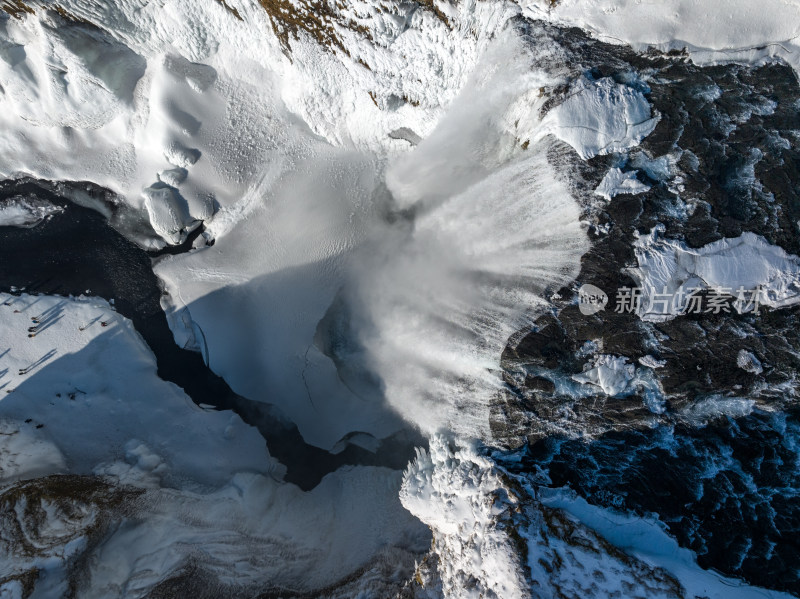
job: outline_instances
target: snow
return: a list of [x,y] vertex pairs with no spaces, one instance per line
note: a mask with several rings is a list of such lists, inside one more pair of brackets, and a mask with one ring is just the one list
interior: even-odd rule
[[737,366],[752,374],[761,374],[763,371],[763,367],[761,361],[752,353],[742,348],[737,355]]
[[[220,485],[240,470],[268,473],[273,467],[262,437],[233,414],[207,412],[195,406],[178,387],[157,378],[154,358],[130,322],[115,313],[109,304],[100,299],[0,295],[0,374],[0,420],[20,431],[22,440],[30,436],[39,443],[53,442],[70,472],[88,475],[107,461],[131,461],[156,474],[165,484],[176,485],[185,477],[197,485]],[[175,433],[181,431],[203,431],[203,451],[199,453],[191,437]],[[156,457],[142,458],[142,452],[152,452],[163,465],[159,469],[152,465]],[[31,327],[38,329],[34,337],[29,337]],[[94,442],[85,442],[89,433]]]
[[[274,36],[267,12],[258,3],[233,0],[228,4],[243,18],[239,21],[218,1],[168,0],[157,5],[127,0],[99,6],[79,0],[64,0],[58,9],[103,27],[91,33],[31,0],[35,14],[0,22],[0,79],[5,107],[0,119],[0,176],[28,175],[49,180],[91,181],[114,191],[135,210],[145,210],[145,198],[150,197],[154,234],[137,239],[142,245],[159,246],[181,240],[174,227],[196,220],[212,220],[202,214],[209,199],[241,215],[240,199],[259,186],[272,165],[276,176],[284,159],[301,160],[324,140],[340,147],[355,147],[385,154],[407,149],[407,141],[390,137],[392,131],[407,130],[413,139],[429,133],[447,105],[462,88],[484,48],[518,10],[508,3],[459,6],[448,17],[464,25],[452,30],[434,14],[405,3],[390,2],[392,10],[383,10],[365,3],[340,7],[344,18],[370,28],[370,36],[344,28],[336,33],[347,47],[347,54],[330,52],[304,37],[292,41],[291,61]],[[176,211],[171,197],[179,193],[191,218],[161,221],[160,215]],[[170,187],[174,195],[141,195],[159,181]]]
[[620,168],[612,167],[608,172],[595,190],[596,194],[610,201],[615,196],[621,194],[626,194],[637,195],[648,191],[651,188],[638,180],[636,171],[631,171],[623,172]]
[[0,426],[0,480],[7,482],[35,477],[65,470],[66,466],[62,453],[54,444],[38,435],[28,427],[8,421],[1,421]]
[[435,437],[431,439],[430,453],[420,450],[405,474],[400,496],[403,504],[409,511],[431,527],[434,534],[433,550],[439,558],[438,566],[442,584],[442,597],[472,599],[488,598],[519,599],[530,596],[528,588],[516,550],[501,522],[516,506],[513,498],[500,496],[498,492],[504,486],[491,461],[478,455],[474,447],[464,446],[451,449],[444,437]]
[[735,397],[725,397],[713,395],[713,396],[700,400],[689,407],[681,411],[680,416],[687,421],[693,426],[700,427],[705,426],[709,421],[723,417],[736,418],[741,418],[747,416],[753,412],[756,402],[753,400]]
[[660,360],[655,357],[651,355],[647,355],[639,358],[638,362],[642,365],[649,368],[654,369],[661,368],[666,365],[666,360]]
[[[114,312],[109,304],[99,299],[1,295],[0,300],[0,374],[0,480],[4,486],[18,479],[60,473],[101,475],[114,484],[129,485],[144,491],[128,509],[136,520],[111,529],[106,538],[92,548],[83,597],[119,596],[124,588],[150,589],[167,575],[184,566],[199,546],[213,553],[213,559],[206,564],[223,583],[269,585],[311,591],[336,581],[389,552],[400,569],[414,563],[408,551],[422,551],[429,543],[428,531],[399,505],[400,473],[383,468],[351,467],[330,474],[310,493],[279,481],[284,468],[269,457],[263,437],[233,414],[198,408],[177,387],[158,378],[154,358],[129,321]],[[53,586],[61,583],[70,555],[83,551],[81,526],[91,524],[100,515],[83,511],[83,519],[64,519],[54,511],[36,529],[53,544],[41,549],[47,556],[14,550],[4,562],[0,576],[34,567],[44,570]],[[75,535],[70,547],[64,546],[60,531],[66,526]],[[33,316],[41,320],[35,337],[28,337]]]
[[[209,365],[245,397],[275,403],[291,418],[307,441],[328,449],[353,430],[384,438],[402,425],[401,417],[428,432],[450,427],[470,436],[488,436],[488,404],[499,384],[498,359],[509,336],[543,305],[543,289],[570,281],[588,244],[579,220],[579,206],[547,160],[549,140],[542,138],[523,150],[513,142],[537,127],[529,101],[545,102],[534,95],[548,78],[531,68],[534,61],[513,32],[507,32],[494,43],[437,127],[415,147],[378,165],[372,154],[320,146],[297,159],[290,153],[266,172],[264,182],[243,198],[237,211],[223,208],[209,227],[216,241],[213,247],[159,261],[155,269],[170,295],[163,300],[179,345],[208,346]],[[413,211],[414,221],[399,217],[387,222],[386,212]],[[350,373],[338,367],[326,351],[348,366]]]
[[[150,218],[150,222],[157,233],[171,244],[180,244],[185,240],[194,223],[200,225],[200,220],[195,219],[190,215],[188,206],[185,201],[177,194],[176,190],[167,186],[158,186],[154,185],[143,190],[142,194],[145,199],[145,206]],[[170,169],[159,174],[159,179],[166,173],[174,174],[177,169]],[[165,178],[170,179],[169,174]]]
[[658,521],[639,518],[588,504],[584,499],[567,490],[541,490],[541,500],[544,505],[564,510],[578,521],[594,530],[619,549],[655,567],[662,568],[677,579],[688,596],[698,596],[710,599],[789,598],[790,594],[753,587],[710,571],[703,570],[697,565],[695,556],[690,550],[679,547],[677,542],[665,532],[664,525]]
[[628,363],[628,357],[600,354],[590,363],[586,364],[584,370],[581,374],[573,375],[572,379],[580,383],[594,385],[601,388],[606,395],[615,396],[624,392],[635,376],[635,365]]
[[[0,152],[3,177],[26,175],[52,180],[91,181],[117,192],[134,208],[142,209],[146,202],[156,232],[173,244],[180,240],[174,229],[192,221],[181,211],[175,210],[175,189],[165,192],[146,192],[158,179],[158,173],[171,168],[192,166],[203,152],[193,147],[196,143],[206,149],[208,138],[202,127],[203,119],[214,119],[219,111],[203,108],[196,97],[203,93],[171,75],[165,66],[166,58],[155,56],[149,61],[126,44],[111,39],[94,36],[59,23],[56,16],[48,16],[42,11],[39,17],[5,20],[0,27],[0,37],[8,51],[8,58],[0,63],[0,82],[4,90],[4,110],[0,118],[3,130]],[[192,173],[183,184],[185,210],[194,212],[206,193],[218,193],[217,186],[206,185],[202,173]],[[148,245],[161,246],[165,242],[154,236],[140,241]],[[165,213],[180,214],[178,222],[160,220]],[[189,120],[195,126],[184,126]]]
[[[760,306],[779,308],[794,305],[800,301],[800,259],[769,243],[762,237],[747,231],[737,238],[724,238],[697,249],[688,248],[682,241],[662,238],[663,227],[657,226],[650,234],[639,236],[634,245],[638,266],[629,271],[643,292],[638,313],[643,320],[655,322],[669,320],[686,312],[690,292],[695,289],[721,289],[739,300],[732,307],[741,313],[753,311],[756,307],[754,298]],[[662,302],[664,296],[675,301]]]
[[752,587],[699,567],[691,550],[680,548],[661,522],[651,518],[641,518],[590,505],[568,489],[539,486],[534,475],[523,477],[511,475],[482,453],[477,446],[435,435],[430,442],[430,452],[420,451],[405,473],[400,495],[404,506],[432,528],[434,540],[431,552],[436,569],[420,568],[417,573],[424,587],[447,599],[490,598],[497,599],[548,596],[577,596],[597,599],[616,596],[669,597],[706,597],[710,599],[762,597],[787,598],[788,594]]
[[[122,588],[145,592],[202,546],[216,559],[209,567],[223,582],[257,581],[305,591],[329,584],[388,551],[415,551],[429,542],[425,528],[400,507],[400,501],[434,531],[445,596],[524,597],[531,593],[509,525],[549,559],[541,515],[466,438],[489,438],[489,404],[500,385],[499,357],[509,337],[544,307],[546,294],[574,278],[587,243],[577,203],[547,158],[552,134],[585,158],[630,150],[652,132],[658,122],[640,86],[583,76],[572,82],[565,100],[539,119],[548,98],[540,90],[563,86],[566,74],[549,74],[539,66],[558,63],[557,44],[524,45],[509,22],[521,11],[592,28],[599,35],[667,48],[687,42],[696,60],[790,58],[794,42],[729,53],[727,39],[745,44],[796,37],[796,6],[767,0],[775,13],[738,4],[732,19],[707,27],[698,15],[721,8],[687,0],[668,0],[680,17],[664,18],[664,4],[601,0],[564,0],[547,13],[539,3],[436,3],[449,22],[412,3],[390,2],[380,9],[363,1],[336,8],[371,34],[336,27],[346,52],[324,50],[301,34],[286,57],[259,3],[226,0],[243,18],[240,22],[220,2],[119,0],[113,3],[62,0],[62,10],[104,26],[90,33],[50,12],[0,21],[0,177],[30,176],[57,181],[91,181],[112,190],[124,204],[150,222],[152,233],[134,238],[148,248],[180,243],[201,223],[208,228],[193,252],[159,259],[155,269],[168,291],[162,300],[177,343],[197,350],[243,396],[276,404],[314,445],[339,448],[349,434],[363,447],[411,423],[430,436],[444,428],[455,432],[455,448],[436,435],[403,476],[385,469],[353,467],[330,474],[309,494],[280,481],[282,466],[270,458],[262,438],[236,416],[195,407],[178,388],[157,378],[153,357],[128,322],[101,300],[21,296],[0,307],[0,338],[10,351],[0,355],[0,454],[4,482],[56,472],[95,473],[147,491],[135,525],[118,527],[96,550],[88,596],[112,596]],[[674,289],[699,280],[704,285],[764,284],[766,306],[795,303],[797,259],[749,234],[694,250],[650,235],[636,242],[640,282]],[[697,568],[691,556],[641,522],[618,520],[616,531],[585,504],[549,498],[620,544],[624,529],[632,540],[625,550],[668,569],[699,594],[718,596],[729,582]],[[626,392],[637,373],[626,357],[599,355],[572,381],[616,395]],[[642,579],[606,551],[579,551],[561,539],[556,549],[615,572],[609,584]],[[647,191],[633,173],[614,168],[597,189],[603,197]],[[0,213],[2,224],[33,225],[42,215],[25,203],[9,204]],[[635,161],[630,165],[657,179],[675,167],[671,157]],[[747,406],[727,398],[707,407],[735,412]],[[642,529],[655,539],[652,547],[635,545]],[[44,317],[34,338],[27,335],[36,314]],[[757,26],[744,32],[741,15]]]
[[694,62],[704,64],[736,61],[754,63],[778,58],[787,61],[796,71],[800,66],[800,9],[796,2],[784,0],[766,0],[759,2],[743,0],[667,0],[656,2],[643,2],[639,0],[560,0],[554,7],[542,0],[528,0],[523,13],[534,17],[545,18],[557,23],[584,28],[601,40],[613,43],[625,43],[640,51],[653,47],[665,51],[673,49],[686,49]]
[[[425,550],[431,536],[398,504],[399,473],[384,469],[358,467],[327,476],[313,491],[304,494],[292,485],[277,484],[273,479],[252,473],[237,474],[224,488],[205,494],[167,489],[150,490],[136,502],[148,507],[137,526],[122,526],[98,548],[90,573],[92,582],[89,590],[81,595],[87,598],[117,596],[127,585],[142,591],[152,588],[167,572],[175,572],[189,561],[200,547],[214,558],[204,560],[204,567],[222,583],[238,588],[254,585],[254,589],[273,587],[295,589],[300,593],[322,588],[345,577],[377,559],[393,559],[396,573],[410,577],[413,560],[407,550]],[[368,587],[359,590],[369,597],[371,592]]]
[[637,152],[631,157],[630,166],[642,170],[649,177],[655,181],[667,181],[676,174],[678,161],[681,157],[682,152],[677,151],[654,158],[651,158],[643,152]]
[[574,84],[566,100],[548,113],[543,123],[546,130],[571,146],[584,160],[600,155],[627,150],[636,146],[653,131],[660,117],[651,115],[651,107],[641,91],[630,86],[618,83],[609,77],[593,80],[583,77]]

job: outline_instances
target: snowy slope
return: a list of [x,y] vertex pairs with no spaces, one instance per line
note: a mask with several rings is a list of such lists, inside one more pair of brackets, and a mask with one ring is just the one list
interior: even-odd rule
[[[33,13],[1,21],[0,32],[4,47],[0,70],[4,102],[0,167],[5,176],[24,174],[55,180],[90,180],[118,193],[127,204],[147,211],[158,237],[174,243],[199,220],[209,221],[218,208],[232,208],[237,216],[248,209],[244,199],[268,178],[280,176],[292,162],[303,160],[320,142],[311,132],[337,144],[401,150],[409,144],[388,134],[403,127],[423,135],[431,129],[442,108],[463,85],[487,40],[503,27],[511,11],[504,3],[463,8],[463,31],[451,32],[437,15],[397,4],[397,19],[366,5],[346,9],[360,13],[372,39],[349,29],[341,33],[350,55],[338,55],[304,38],[293,39],[291,60],[273,34],[268,14],[258,3],[238,0],[228,4],[212,1],[169,0],[163,6],[131,0],[98,5],[80,0],[61,2],[59,12],[47,9],[47,3],[30,2]],[[468,32],[470,24],[481,23],[477,39]],[[84,22],[97,24],[101,29],[87,29]],[[153,238],[143,243],[164,243]]]
[[[157,378],[154,358],[129,321],[120,316],[103,300],[20,295],[0,297],[0,337],[2,341],[0,418],[41,442],[53,441],[71,473],[87,474],[106,463],[129,462],[133,468],[140,468],[173,486],[188,478],[195,485],[220,485],[240,470],[270,473],[271,461],[262,438],[235,415],[205,411],[195,406],[178,387]],[[203,454],[192,449],[192,435],[203,435]],[[186,430],[186,436],[174,433]],[[94,442],[86,443],[87,434]]]
[[[263,437],[233,414],[197,408],[178,388],[157,378],[154,359],[128,320],[115,313],[107,303],[96,299],[2,295],[0,301],[0,336],[4,348],[0,353],[0,506],[0,517],[7,518],[7,501],[15,501],[14,481],[55,474],[102,475],[102,481],[76,483],[61,505],[43,503],[44,521],[16,512],[19,526],[38,539],[37,551],[24,551],[13,543],[12,526],[4,519],[4,541],[0,543],[0,581],[35,568],[43,569],[54,596],[59,596],[70,580],[85,583],[84,597],[139,596],[186,566],[200,546],[214,555],[204,565],[222,584],[237,588],[285,587],[306,590],[324,587],[358,570],[396,545],[400,569],[414,563],[408,549],[423,550],[429,541],[425,529],[401,508],[398,498],[401,473],[379,468],[351,468],[330,475],[309,494],[280,481],[282,466],[269,457]],[[116,507],[91,504],[82,518],[74,516],[82,502],[89,501],[97,484],[136,500]],[[108,519],[117,523],[100,543],[91,540],[93,527]],[[36,501],[36,489],[49,483],[41,479],[27,487],[29,501]],[[135,516],[132,524],[119,526],[127,514]],[[38,328],[34,337],[28,337],[31,326]]]
[[794,0],[766,0],[759,2],[744,0],[676,0],[654,1],[630,0],[560,0],[553,6],[541,0],[528,0],[521,3],[527,14],[568,25],[582,27],[604,41],[629,44],[639,51],[654,47],[661,50],[686,49],[694,61],[703,64],[732,61],[755,62],[778,58],[787,62],[797,71],[800,67],[800,5]]

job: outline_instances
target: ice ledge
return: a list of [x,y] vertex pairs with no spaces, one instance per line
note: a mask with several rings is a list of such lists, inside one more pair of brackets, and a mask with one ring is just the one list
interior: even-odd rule
[[682,241],[661,238],[664,227],[659,225],[647,235],[640,236],[633,246],[639,266],[630,270],[641,292],[637,313],[644,321],[659,322],[670,320],[690,310],[690,296],[694,291],[717,290],[738,299],[730,304],[738,313],[751,312],[762,306],[777,308],[787,307],[800,302],[800,258],[768,242],[763,237],[747,231],[737,238],[724,238],[696,249],[690,248]]

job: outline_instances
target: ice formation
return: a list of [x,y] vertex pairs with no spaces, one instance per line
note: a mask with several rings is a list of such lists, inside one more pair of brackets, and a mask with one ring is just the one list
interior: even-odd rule
[[750,232],[744,232],[739,238],[721,239],[696,249],[690,248],[682,241],[663,238],[661,227],[656,227],[650,234],[641,236],[636,242],[634,247],[638,263],[630,272],[637,281],[642,294],[637,313],[646,321],[666,321],[684,313],[689,307],[689,297],[693,291],[712,289],[737,299],[731,307],[740,313],[754,311],[760,306],[779,308],[793,305],[800,301],[800,258],[789,254],[781,248]]
[[581,158],[587,159],[599,155],[622,151],[635,147],[645,137],[652,132],[658,122],[658,116],[652,116],[650,105],[641,91],[607,77],[595,81],[582,78],[574,85],[565,101],[546,115],[543,125],[548,131],[574,148]]
[[610,200],[617,195],[622,194],[638,195],[647,191],[651,188],[637,179],[636,171],[624,172],[616,167],[612,167],[595,190],[595,194],[599,195],[607,200]]
[[635,366],[629,363],[627,358],[623,356],[599,355],[591,363],[587,364],[583,372],[572,377],[576,381],[580,383],[591,384],[601,388],[606,395],[613,396],[618,395],[624,392],[635,375]]

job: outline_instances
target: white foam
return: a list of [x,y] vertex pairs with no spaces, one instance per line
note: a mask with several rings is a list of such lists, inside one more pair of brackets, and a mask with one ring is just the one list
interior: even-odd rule
[[8,199],[0,204],[0,226],[5,226],[22,227],[27,228],[36,226],[51,216],[62,211],[62,208],[39,199],[34,196],[29,197],[17,196]]

